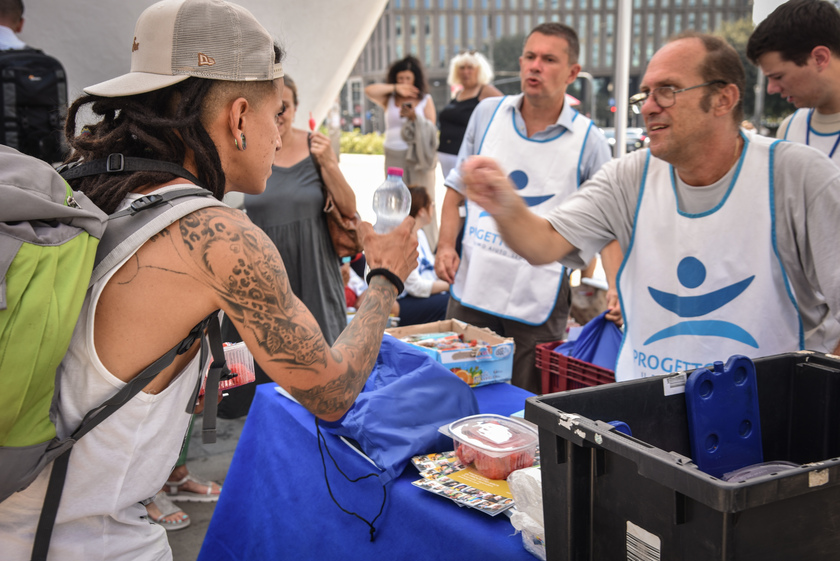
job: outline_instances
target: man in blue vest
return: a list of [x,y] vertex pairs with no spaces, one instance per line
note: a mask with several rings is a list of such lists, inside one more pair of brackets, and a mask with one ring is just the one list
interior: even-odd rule
[[780,95],[798,109],[783,121],[777,132],[777,137],[810,145],[827,154],[836,164],[840,165],[840,44],[840,12],[832,3],[822,0],[792,0],[780,6],[758,25],[748,41],[747,54],[750,60],[759,67],[766,76],[768,93]]
[[837,272],[839,259],[835,223],[840,211],[840,170],[821,152],[805,145],[741,133],[739,125],[743,118],[741,98],[746,76],[736,50],[718,37],[690,32],[671,40],[652,57],[637,94],[629,101],[640,106],[651,141],[650,148],[607,163],[585,186],[544,218],[530,211],[496,161],[478,156],[464,163],[462,173],[470,198],[493,216],[506,243],[534,265],[561,260],[571,266],[584,262],[610,240],[618,240],[625,257],[616,280],[626,327],[616,371],[618,381],[693,369],[738,354],[757,357],[806,348],[826,352],[840,352],[840,276]]
[[[479,154],[496,158],[515,186],[522,203],[539,215],[546,214],[573,193],[610,158],[610,148],[604,136],[592,121],[575,111],[566,100],[566,89],[576,78],[580,70],[578,36],[572,28],[558,23],[545,23],[536,27],[526,39],[520,59],[521,95],[482,100],[471,116],[455,168],[446,179],[447,193],[442,207],[440,235],[435,264],[438,276],[453,285],[447,315],[513,338],[515,343],[512,383],[535,393],[541,390],[540,375],[535,366],[535,346],[539,343],[561,340],[564,336],[570,301],[568,270],[557,262],[533,267],[506,245],[492,216],[473,202],[466,202],[466,214],[463,219],[458,211],[464,201],[464,186],[458,167],[468,157]],[[454,249],[463,225],[461,255]]]

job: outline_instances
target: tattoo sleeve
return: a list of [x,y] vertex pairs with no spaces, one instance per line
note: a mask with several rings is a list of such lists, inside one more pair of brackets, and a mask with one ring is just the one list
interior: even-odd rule
[[202,275],[224,302],[223,308],[249,346],[255,340],[259,352],[254,353],[269,376],[284,387],[311,412],[325,418],[338,418],[350,407],[366,381],[377,356],[390,309],[396,295],[394,287],[380,276],[375,278],[360,310],[332,348],[327,345],[314,318],[291,290],[287,273],[277,249],[268,237],[242,214],[228,209],[209,208],[195,212],[179,221],[181,238],[191,261],[197,263]]

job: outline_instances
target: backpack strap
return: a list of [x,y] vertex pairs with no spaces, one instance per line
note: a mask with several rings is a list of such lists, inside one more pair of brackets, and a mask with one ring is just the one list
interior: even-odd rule
[[[51,537],[65,481],[69,459],[73,444],[116,411],[144,388],[164,369],[172,363],[176,356],[189,350],[207,328],[211,338],[217,337],[216,342],[220,350],[222,346],[217,310],[208,316],[192,329],[189,335],[152,364],[147,367],[113,396],[98,407],[88,412],[81,423],[68,439],[62,440],[61,444],[65,449],[54,461],[36,533],[31,560],[36,561],[46,561]],[[221,367],[217,368],[214,393],[205,395],[217,395],[218,390],[219,372],[227,369],[224,362],[224,354],[222,350]],[[215,443],[215,423],[213,421],[212,434]],[[213,407],[213,418],[215,422],[215,408]],[[214,357],[214,364],[220,361]],[[215,335],[211,326],[215,326]],[[208,392],[210,382],[208,378]],[[215,400],[210,400],[215,405]]]
[[46,494],[39,521],[35,535],[31,561],[46,561],[53,529],[64,485],[72,447],[68,447],[65,451],[54,460]]
[[[64,448],[55,458],[37,529],[31,560],[46,561],[50,542],[61,497],[73,444],[130,400],[179,355],[186,352],[201,338],[201,364],[204,365],[208,338],[213,357],[205,394],[212,397],[205,402],[203,442],[215,442],[216,397],[220,379],[229,379],[232,375],[225,362],[217,310],[193,327],[188,336],[146,368],[113,396],[86,414],[79,426],[68,438],[56,442],[55,448]],[[112,268],[135,251],[153,235],[182,217],[207,206],[225,206],[219,201],[206,199],[213,193],[200,187],[190,187],[159,194],[151,194],[134,201],[130,207],[110,215],[107,227],[98,247],[91,286]],[[165,171],[201,185],[193,175],[175,164],[142,158],[125,158],[120,154],[112,154],[105,159],[73,166],[62,166],[58,171],[65,180],[104,173],[143,171]],[[187,412],[191,413],[195,403],[194,397],[187,407]]]
[[[106,158],[60,168],[59,172],[65,180],[106,173],[146,171],[164,171],[191,181],[199,187],[190,186],[143,196],[134,201],[126,208],[110,215],[107,227],[97,249],[95,263],[89,286],[93,285],[127,257],[137,251],[150,237],[193,211],[210,206],[224,206],[210,191],[202,187],[200,181],[185,169],[173,163],[144,158],[125,157],[121,154],[111,154]],[[207,395],[218,395],[218,381],[230,378],[232,374],[226,366],[218,321],[208,322],[206,318],[200,325],[202,332],[209,324],[212,328],[207,331],[213,359],[206,386]],[[202,438],[204,443],[215,443],[216,400],[210,399],[205,401]],[[168,358],[158,370],[152,374],[152,378],[171,363],[175,356],[172,350],[146,369]],[[187,345],[179,352],[185,352],[196,340],[195,329],[180,345]],[[197,394],[197,389],[186,410],[192,412]],[[202,366],[206,357],[206,348],[202,339]],[[130,383],[143,377],[145,370]],[[135,395],[134,391],[123,403]]]
[[134,157],[127,157],[120,153],[113,153],[104,158],[87,162],[75,162],[63,165],[56,169],[65,180],[70,180],[89,176],[116,173],[132,173],[144,171],[165,172],[184,178],[197,185],[202,186],[201,182],[195,176],[178,164],[154,159]]
[[216,443],[216,423],[218,400],[218,389],[220,380],[227,380],[233,376],[226,363],[221,334],[219,318],[214,315],[214,319],[207,324],[207,336],[213,361],[210,366],[207,376],[202,424],[202,443]]
[[[223,202],[217,201],[195,176],[177,164],[147,158],[127,157],[119,153],[112,153],[105,158],[81,163],[65,164],[57,170],[65,180],[110,173],[132,173],[140,171],[155,171],[166,172],[186,179],[196,185],[143,196],[134,201],[126,208],[109,215],[107,228],[100,241],[89,286],[92,286],[126,258],[138,250],[150,237],[193,211],[210,206],[225,206]],[[208,377],[207,390],[218,394],[218,381],[232,376],[225,363],[220,330],[213,333],[208,332],[214,361],[210,371],[214,378]],[[216,401],[210,400],[213,415],[204,415],[203,432],[203,443],[215,443],[215,421]],[[152,377],[174,360],[174,353]],[[182,353],[196,341],[191,332],[188,345]],[[196,399],[192,400],[186,408],[191,411]],[[171,351],[148,368],[167,358]],[[202,359],[206,351],[202,348]],[[141,378],[142,372],[135,380]]]

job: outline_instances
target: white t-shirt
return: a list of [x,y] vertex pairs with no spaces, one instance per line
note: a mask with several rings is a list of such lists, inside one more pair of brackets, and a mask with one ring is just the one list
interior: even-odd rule
[[0,50],[17,49],[23,49],[28,46],[22,41],[21,41],[12,29],[8,27],[0,25]]
[[417,298],[427,298],[431,295],[431,291],[434,283],[438,278],[434,270],[434,255],[431,249],[424,231],[421,229],[417,231],[418,247],[418,266],[410,273],[405,282],[405,290],[401,296],[403,296],[407,294]]

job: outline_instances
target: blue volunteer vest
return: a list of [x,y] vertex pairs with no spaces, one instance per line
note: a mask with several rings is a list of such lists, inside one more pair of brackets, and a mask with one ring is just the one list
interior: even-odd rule
[[821,133],[816,131],[811,128],[811,120],[815,109],[798,109],[791,118],[786,131],[784,139],[808,145],[817,149],[826,154],[836,165],[840,166],[840,150],[837,149],[840,142],[840,130],[833,133]]
[[[450,294],[463,305],[500,317],[532,325],[544,324],[554,308],[564,274],[564,268],[558,263],[534,267],[504,244],[495,221],[484,209],[471,200],[467,200],[467,212],[462,240],[461,262]],[[503,98],[497,107],[479,144],[478,154],[493,157],[508,174],[523,199],[533,212],[541,216],[546,214],[577,190],[580,182],[580,162],[584,144],[593,122],[575,112],[572,130],[564,129],[553,138],[534,140],[522,135],[516,127],[514,109],[523,97],[519,96]]]
[[616,379],[620,381],[698,368],[740,353],[751,358],[802,349],[804,345],[803,328],[794,297],[776,249],[772,171],[773,151],[779,141],[757,136],[747,140],[729,189],[720,203],[708,212],[688,215],[678,209],[673,167],[648,153],[631,240],[618,276],[618,286],[626,327],[616,369]]

